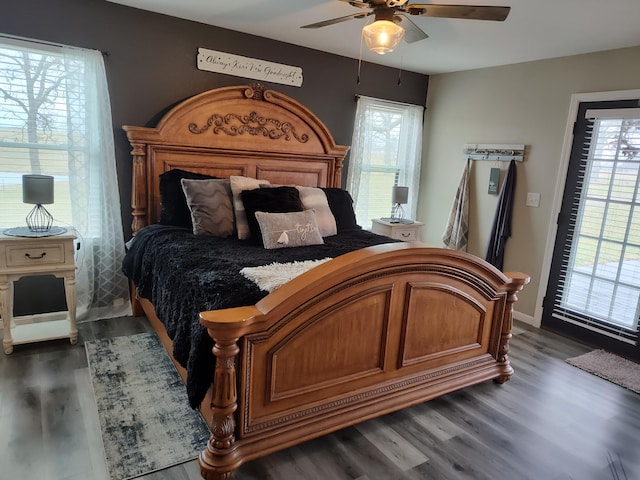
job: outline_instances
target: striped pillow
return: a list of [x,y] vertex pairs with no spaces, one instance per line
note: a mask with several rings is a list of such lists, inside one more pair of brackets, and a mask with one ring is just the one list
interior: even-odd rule
[[337,234],[337,228],[336,221],[329,206],[326,194],[321,188],[315,187],[296,186],[300,194],[300,199],[305,209],[310,209],[314,211],[320,233],[322,237],[332,236]]
[[270,182],[266,180],[258,180],[253,178],[241,176],[230,176],[233,204],[233,209],[235,214],[236,228],[238,239],[245,240],[250,238],[250,230],[243,202],[241,196],[241,192],[245,190],[250,190],[258,188],[262,185],[268,185]]

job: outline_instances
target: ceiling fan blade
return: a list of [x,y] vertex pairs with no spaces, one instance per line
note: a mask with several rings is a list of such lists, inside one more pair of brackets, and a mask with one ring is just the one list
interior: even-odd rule
[[399,23],[405,30],[404,40],[408,43],[412,43],[428,38],[428,35],[409,18],[404,15],[398,15]]
[[380,6],[386,6],[391,8],[401,6],[408,2],[408,0],[339,0],[346,3],[348,3],[354,7],[363,8],[374,8]]
[[335,24],[354,19],[364,18],[373,14],[373,12],[367,12],[365,13],[358,13],[345,16],[311,24],[300,27],[301,28],[308,28],[310,29],[315,28],[319,28]]
[[360,8],[371,8],[369,3],[363,1],[353,0],[340,0],[346,3],[348,3],[352,6]]
[[498,21],[503,21],[507,18],[511,7],[506,6],[483,6],[461,5],[442,5],[420,4],[413,4],[405,7],[405,11],[410,14],[431,17],[470,19]]

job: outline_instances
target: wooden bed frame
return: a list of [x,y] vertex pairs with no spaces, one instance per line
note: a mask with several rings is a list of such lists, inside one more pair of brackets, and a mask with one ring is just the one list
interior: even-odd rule
[[[334,259],[300,276],[251,306],[201,313],[201,322],[214,340],[216,363],[212,390],[201,407],[213,435],[199,457],[202,477],[211,480],[227,479],[242,463],[334,431],[490,379],[502,384],[513,374],[508,355],[512,324],[512,309],[517,293],[530,279],[522,273],[502,273],[477,257],[464,253],[417,244],[395,243],[362,249]],[[241,174],[281,184],[339,187],[343,160],[348,147],[336,145],[325,125],[307,108],[283,94],[255,85],[219,88],[193,97],[172,108],[155,128],[124,126],[133,148],[133,232],[158,220],[160,211],[159,174],[175,167],[222,177]],[[150,302],[142,299],[142,307],[170,353],[172,345]]]

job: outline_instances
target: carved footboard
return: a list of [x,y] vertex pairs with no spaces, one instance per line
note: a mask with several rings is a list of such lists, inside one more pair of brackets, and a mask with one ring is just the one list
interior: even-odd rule
[[405,243],[375,246],[348,254],[313,269],[269,295],[255,306],[201,313],[201,320],[215,342],[216,369],[214,381],[212,437],[200,457],[202,477],[211,480],[225,479],[244,462],[360,422],[425,401],[452,391],[491,379],[503,383],[513,374],[507,355],[512,325],[512,305],[518,292],[530,279],[522,273],[503,274],[477,257],[455,251],[417,247]]

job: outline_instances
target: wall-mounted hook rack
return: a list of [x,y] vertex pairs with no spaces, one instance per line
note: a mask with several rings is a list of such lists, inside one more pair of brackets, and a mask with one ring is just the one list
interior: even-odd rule
[[503,161],[507,162],[513,160],[520,162],[524,161],[525,145],[523,144],[464,144],[464,153],[470,160],[499,161]]

